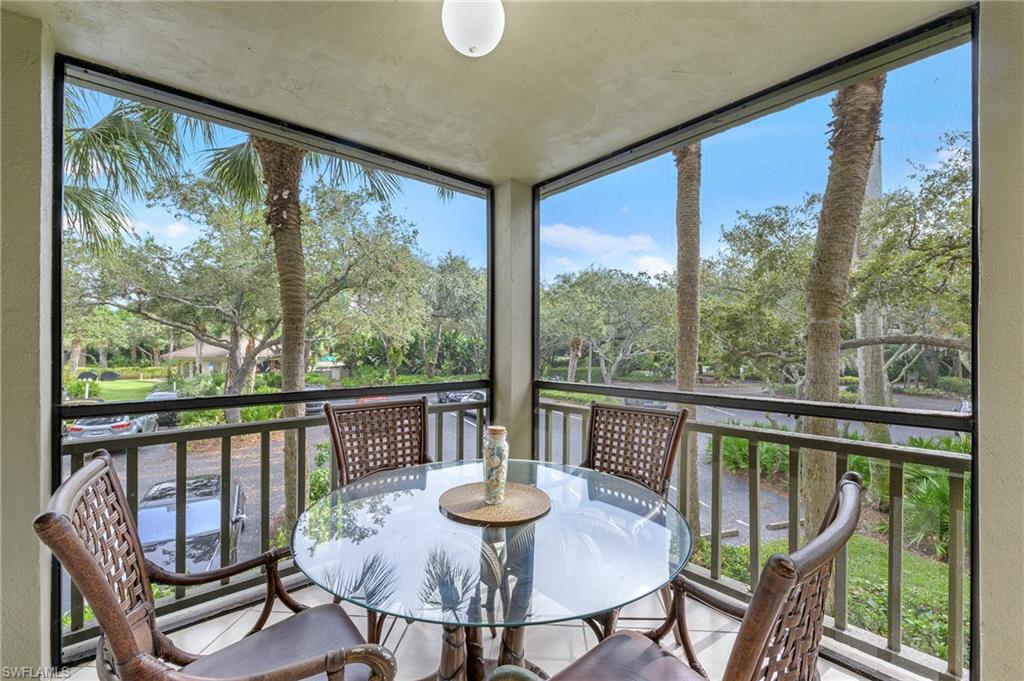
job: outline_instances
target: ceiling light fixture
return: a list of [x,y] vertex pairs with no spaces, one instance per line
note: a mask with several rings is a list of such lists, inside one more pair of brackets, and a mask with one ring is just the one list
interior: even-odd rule
[[489,53],[498,45],[503,33],[505,21],[504,9],[500,0],[444,0],[442,8],[442,25],[445,36],[453,47],[463,55],[471,57],[481,57]]

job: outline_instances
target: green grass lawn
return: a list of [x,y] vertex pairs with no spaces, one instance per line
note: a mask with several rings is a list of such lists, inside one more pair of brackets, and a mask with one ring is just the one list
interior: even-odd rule
[[[946,655],[946,610],[948,583],[947,565],[939,561],[904,552],[903,559],[903,643],[943,659]],[[888,549],[885,543],[869,537],[856,535],[851,538],[848,548],[849,623],[885,637],[887,630],[887,617]],[[749,582],[748,556],[750,548],[722,544],[722,574],[739,581]],[[761,566],[774,553],[787,553],[786,540],[765,542],[761,546]],[[707,567],[710,559],[710,543],[702,539],[695,549],[690,562]],[[969,599],[969,582],[965,575],[965,601]],[[969,602],[965,602],[965,613],[969,611]]]
[[122,380],[98,382],[93,383],[91,390],[91,396],[100,398],[106,401],[142,400],[162,381],[158,379],[147,380],[123,379]]

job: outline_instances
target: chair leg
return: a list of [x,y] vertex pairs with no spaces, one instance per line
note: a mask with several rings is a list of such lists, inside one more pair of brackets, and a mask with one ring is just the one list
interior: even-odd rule
[[689,633],[685,615],[685,593],[680,593],[676,606],[676,630],[681,639],[681,645],[690,667],[699,674],[705,678],[710,678],[698,659],[692,644]]
[[[673,600],[671,588],[668,584],[661,588],[660,593],[666,613],[671,614]],[[673,636],[677,645],[682,645],[683,641],[678,623],[673,629]]]

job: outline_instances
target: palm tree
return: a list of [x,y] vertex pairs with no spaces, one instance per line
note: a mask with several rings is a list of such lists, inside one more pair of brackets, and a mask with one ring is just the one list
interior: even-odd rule
[[[333,156],[323,156],[286,143],[250,134],[244,141],[231,146],[211,149],[206,152],[208,160],[204,173],[244,204],[264,203],[266,221],[274,246],[282,320],[281,331],[281,391],[286,392],[302,391],[305,387],[305,332],[307,312],[307,298],[300,198],[303,172],[308,168],[327,176],[333,184],[357,183],[366,187],[380,201],[387,201],[400,189],[400,179],[395,175]],[[284,465],[285,503],[283,526],[289,526],[297,519],[298,433],[293,430],[284,432]],[[283,418],[304,416],[304,403],[292,403],[283,405]]]
[[[821,207],[815,245],[806,291],[808,326],[806,337],[806,373],[800,389],[802,399],[834,403],[838,398],[838,379],[840,367],[841,316],[848,297],[849,278],[873,154],[879,131],[885,78],[884,74],[839,89],[831,102],[833,115],[829,145],[831,152],[829,173]],[[804,535],[808,540],[814,535],[824,515],[835,484],[835,454],[830,452],[810,451],[803,456],[803,481],[805,516]],[[800,430],[817,435],[835,435],[834,419],[803,417]]]
[[[673,150],[677,171],[676,228],[677,235],[676,298],[676,386],[679,391],[693,391],[696,387],[700,325],[700,214],[701,142],[694,143]],[[696,432],[691,432],[687,437],[687,487],[689,492],[685,514],[694,527],[700,528],[700,511],[697,478],[697,451]],[[696,416],[696,406],[687,405],[692,416]]]

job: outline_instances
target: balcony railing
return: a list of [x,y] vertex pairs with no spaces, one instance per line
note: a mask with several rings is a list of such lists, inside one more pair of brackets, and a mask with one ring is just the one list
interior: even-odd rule
[[[787,520],[772,525],[771,530],[786,528],[790,553],[799,546],[801,456],[835,453],[837,479],[847,470],[851,457],[860,456],[885,463],[889,474],[888,509],[886,534],[888,562],[885,638],[849,624],[848,549],[839,554],[834,574],[834,608],[826,623],[826,635],[834,640],[928,678],[950,681],[964,677],[964,607],[965,523],[964,502],[965,478],[972,468],[970,455],[854,440],[691,420],[686,423],[685,432],[701,434],[710,440],[710,498],[705,500],[710,512],[710,531],[703,536],[710,544],[708,568],[692,565],[686,569],[694,579],[737,599],[748,601],[759,577],[762,534],[762,490],[758,445],[766,442],[788,448],[787,495]],[[943,661],[903,645],[904,468],[908,463],[929,466],[946,472],[949,486],[948,577],[946,657]],[[746,503],[749,532],[749,581],[744,584],[724,576],[722,566],[723,548],[723,439],[729,437],[747,441]],[[538,402],[538,457],[542,460],[578,465],[582,460],[590,410],[583,406],[543,399]],[[689,458],[703,453],[688,451],[688,438],[684,436],[676,462],[673,488],[679,509],[687,509],[689,491],[685,474]]]
[[[125,487],[127,500],[137,522],[140,499],[140,467],[143,471],[143,484],[173,482],[175,499],[174,536],[174,571],[184,573],[188,568],[188,545],[187,504],[186,480],[196,473],[220,475],[219,566],[228,565],[236,560],[229,548],[239,539],[232,531],[239,520],[258,533],[258,542],[240,549],[249,554],[265,551],[283,538],[272,534],[273,511],[283,505],[283,488],[272,491],[273,458],[281,456],[284,431],[297,432],[298,470],[308,472],[298,476],[298,506],[301,513],[307,498],[308,473],[314,460],[316,445],[329,442],[325,416],[319,415],[245,423],[161,430],[145,434],[83,440],[66,440],[61,444],[63,478],[83,467],[88,454],[98,449],[116,450],[115,463]],[[486,401],[428,404],[428,451],[435,461],[478,458],[487,411]],[[65,579],[62,589],[64,595],[62,644],[65,664],[93,653],[92,641],[99,632],[78,589]],[[158,594],[156,616],[163,616],[263,584],[263,576],[255,574],[221,582],[211,588],[178,588],[172,593]],[[234,482],[245,470],[249,487],[257,489],[256,499],[247,499],[244,517],[235,515]],[[333,456],[328,456],[332,488],[337,486],[338,474]],[[206,443],[202,465],[197,466],[198,452],[191,448],[196,443]],[[297,572],[290,562],[281,567],[284,576]],[[173,469],[160,474],[160,464],[173,461]],[[258,446],[247,446],[238,438],[258,439]]]

